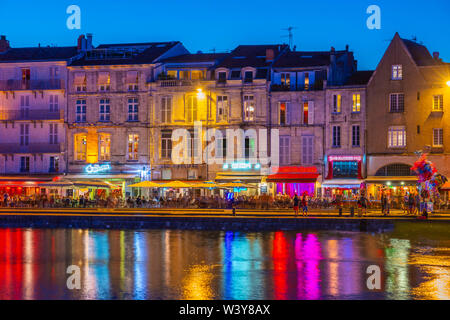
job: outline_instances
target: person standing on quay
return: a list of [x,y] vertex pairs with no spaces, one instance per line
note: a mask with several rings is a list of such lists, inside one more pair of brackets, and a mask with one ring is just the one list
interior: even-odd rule
[[301,201],[302,207],[302,213],[305,217],[308,213],[308,206],[306,194],[304,194]]
[[298,199],[297,194],[295,194],[293,200],[294,204],[293,205],[293,209],[296,217],[298,216],[299,212],[299,197]]

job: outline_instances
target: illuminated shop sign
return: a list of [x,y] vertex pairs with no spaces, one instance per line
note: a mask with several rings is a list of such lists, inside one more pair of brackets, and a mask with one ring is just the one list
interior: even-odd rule
[[88,174],[94,174],[106,172],[111,170],[111,168],[110,164],[90,164],[85,167],[85,172]]
[[245,162],[236,162],[238,163],[233,163],[229,164],[227,163],[223,164],[223,169],[226,170],[230,169],[233,170],[253,170],[251,169],[257,170],[261,169],[261,165],[258,163],[254,164]]
[[329,156],[329,161],[361,161],[362,157],[360,156]]

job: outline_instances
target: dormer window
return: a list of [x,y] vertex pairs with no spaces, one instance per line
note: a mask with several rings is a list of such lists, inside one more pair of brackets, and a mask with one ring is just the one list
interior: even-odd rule
[[222,72],[218,72],[218,82],[221,83],[226,83],[226,77],[227,75],[225,71],[220,71]]
[[78,72],[80,73],[75,73],[74,82],[76,92],[86,92],[86,74],[84,73]]
[[392,72],[391,79],[394,80],[402,80],[403,78],[402,65],[392,65]]
[[290,87],[290,73],[281,73],[281,85],[288,87]]
[[253,80],[253,72],[251,71],[245,71],[244,76],[244,82],[247,83],[251,83]]
[[139,87],[138,86],[138,72],[136,71],[128,71],[127,74],[127,81],[128,91],[138,91]]

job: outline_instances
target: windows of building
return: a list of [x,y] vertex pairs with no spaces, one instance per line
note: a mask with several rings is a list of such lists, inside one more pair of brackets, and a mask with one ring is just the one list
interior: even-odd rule
[[289,103],[287,102],[279,102],[279,124],[281,125],[285,125],[289,124],[290,121],[289,120],[290,115],[289,112]]
[[172,121],[172,97],[162,97],[161,100],[161,122],[164,123],[171,123]]
[[106,122],[110,121],[110,100],[108,99],[102,99],[100,100],[99,109],[99,121],[103,121]]
[[163,130],[161,133],[161,158],[164,159],[171,159],[172,154],[172,132],[169,130]]
[[221,138],[219,138],[216,140],[216,144],[215,151],[216,158],[226,158],[227,154],[227,142],[226,135],[227,134],[223,133]]
[[255,107],[254,96],[252,95],[244,95],[243,99],[244,101],[244,121],[254,121],[255,119]]
[[87,87],[86,74],[81,72],[77,72],[79,73],[75,73],[74,78],[74,85],[77,93],[78,92],[85,92],[87,91]]
[[76,122],[86,122],[86,100],[82,99],[76,101]]
[[341,113],[341,106],[342,98],[340,94],[334,94],[333,97],[332,112],[335,113]]
[[433,147],[443,147],[444,143],[443,142],[443,129],[441,128],[434,128],[433,131]]
[[218,78],[217,78],[219,83],[226,83],[227,73],[225,71],[222,71],[218,72]]
[[313,164],[314,156],[313,158],[314,152],[314,136],[302,136],[302,164],[307,165],[311,165]]
[[244,156],[246,160],[252,159],[256,159],[256,150],[255,143],[256,143],[255,139],[254,139],[250,137],[245,137],[244,142]]
[[359,125],[356,125],[352,126],[352,147],[360,147],[360,127]]
[[414,174],[412,170],[410,165],[398,163],[393,163],[395,164],[390,164],[383,167],[377,170],[375,176],[413,176]]
[[391,78],[393,80],[402,80],[403,78],[402,65],[392,65],[392,69]]
[[129,134],[128,137],[127,160],[130,161],[136,161],[138,160],[139,136],[138,134]]
[[55,156],[50,156],[49,161],[49,172],[59,172],[59,157]]
[[75,160],[78,161],[86,161],[87,143],[87,135],[85,134],[76,134],[74,137],[74,146]]
[[59,96],[57,95],[50,95],[49,98],[49,111],[51,112],[55,112],[59,111],[59,105],[58,100]]
[[405,126],[392,126],[394,127],[389,127],[388,134],[388,147],[391,148],[401,148],[406,147],[406,130]]
[[305,73],[304,88],[305,90],[309,90],[310,86],[310,82],[309,73],[307,72]]
[[332,129],[332,147],[337,148],[341,147],[341,127],[339,126],[333,126]]
[[102,161],[110,161],[111,157],[111,134],[107,133],[100,133],[99,136],[99,160]]
[[138,98],[128,98],[128,114],[127,121],[138,121],[139,119],[139,107]]
[[280,165],[289,165],[290,163],[290,136],[280,136],[279,139],[280,143],[279,144],[279,157]]
[[356,178],[358,175],[358,161],[333,161],[332,167],[333,171],[333,177],[336,178]]
[[60,78],[59,70],[60,72],[59,67],[55,66],[51,66],[53,67],[49,67],[49,73],[50,77],[48,78],[52,81],[57,80]]
[[253,81],[253,72],[251,71],[245,71],[244,74],[244,82],[247,83],[252,83]]
[[404,94],[402,93],[392,93],[394,94],[390,94],[390,112],[396,113],[397,112],[404,112]]
[[49,124],[49,143],[52,144],[58,144],[58,124],[54,123],[55,124]]
[[433,104],[432,111],[437,112],[442,112],[443,110],[443,95],[434,95],[433,98]]
[[128,91],[137,91],[139,90],[138,79],[138,71],[128,71],[127,74],[127,83]]
[[20,124],[20,145],[23,146],[28,146],[29,144],[29,124]]
[[304,101],[303,104],[303,124],[312,124],[313,122],[313,118],[312,111],[313,113],[312,105],[313,105],[312,101]]
[[30,172],[30,157],[28,156],[21,156],[20,159],[20,172]]
[[188,97],[187,95],[186,108],[186,116],[185,118],[187,122],[191,123],[197,121],[198,121],[198,100],[197,96],[193,95],[189,95]]
[[281,85],[288,87],[290,87],[291,81],[290,77],[290,73],[281,73]]
[[99,72],[98,79],[98,90],[101,92],[105,92],[110,91],[110,73],[108,72]]
[[353,99],[352,112],[355,113],[359,113],[361,110],[361,98],[360,94],[353,94],[352,101]]
[[21,119],[28,119],[29,115],[30,105],[30,96],[26,95],[27,96],[21,96],[20,99],[20,115]]
[[22,89],[28,90],[29,88],[30,90],[30,86],[31,72],[30,68],[23,68],[21,69],[22,79]]
[[228,101],[228,96],[217,96],[217,122],[224,121],[228,121],[228,112],[229,108]]

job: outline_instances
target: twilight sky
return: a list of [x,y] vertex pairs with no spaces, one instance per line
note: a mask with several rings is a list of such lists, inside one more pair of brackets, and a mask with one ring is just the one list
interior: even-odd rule
[[[39,44],[64,46],[75,45],[79,33],[94,33],[94,46],[103,43],[146,42],[179,40],[192,52],[201,51],[205,52],[230,50],[240,44],[288,43],[287,31],[283,30],[289,26],[297,27],[294,31],[294,43],[298,50],[329,50],[332,45],[338,50],[349,44],[359,62],[359,70],[374,69],[397,30],[403,38],[410,39],[414,36],[428,48],[430,52],[439,51],[443,60],[450,63],[450,0],[310,0],[287,0],[283,1],[265,0],[172,0],[168,1],[140,0],[121,1],[117,0],[40,0],[0,0],[0,34],[6,35],[13,47],[35,46]],[[66,26],[66,9],[71,3],[81,7],[81,30],[69,30]],[[381,30],[369,30],[366,25],[367,17],[366,10],[369,5],[378,5],[381,9]]]

